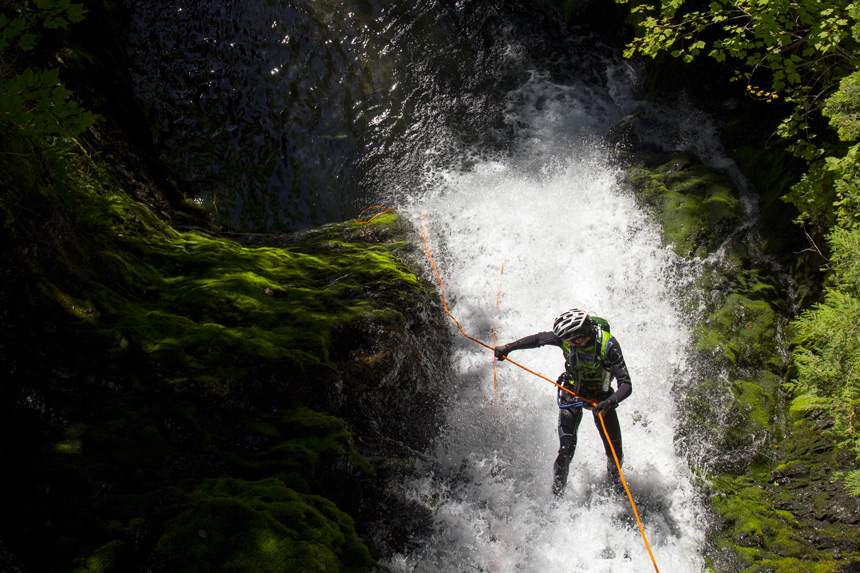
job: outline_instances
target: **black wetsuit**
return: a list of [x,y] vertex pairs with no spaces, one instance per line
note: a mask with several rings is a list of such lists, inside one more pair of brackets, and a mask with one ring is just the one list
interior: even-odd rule
[[[576,449],[578,428],[582,419],[582,405],[577,405],[578,399],[559,388],[558,399],[560,409],[558,427],[560,445],[554,468],[553,492],[559,495],[565,487],[570,464]],[[600,389],[590,389],[585,385],[577,386],[566,372],[559,377],[558,383],[587,401],[600,402],[609,398],[616,404],[627,398],[632,392],[631,380],[617,339],[613,337],[607,342],[606,357],[611,368],[611,372],[618,384],[618,389],[613,392],[611,388],[605,392]],[[515,350],[535,348],[547,345],[553,345],[563,349],[563,341],[552,332],[540,332],[505,345],[506,353]],[[620,427],[615,408],[603,412],[603,422],[618,457],[619,463],[623,462],[622,440]],[[611,479],[618,480],[618,472],[609,442],[608,443],[599,416],[594,411],[593,418],[604,445],[607,462],[607,469]],[[583,354],[589,354],[593,352],[594,337],[587,346],[579,349],[572,348],[571,352],[579,351]]]

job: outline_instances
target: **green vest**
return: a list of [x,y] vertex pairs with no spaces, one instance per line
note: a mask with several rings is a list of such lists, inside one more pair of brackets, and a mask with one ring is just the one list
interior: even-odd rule
[[577,349],[567,341],[563,341],[562,345],[566,366],[566,370],[571,382],[576,387],[591,390],[608,390],[613,377],[610,363],[607,356],[607,348],[612,335],[608,330],[604,330],[600,324],[594,323],[595,334],[593,343],[588,346]]

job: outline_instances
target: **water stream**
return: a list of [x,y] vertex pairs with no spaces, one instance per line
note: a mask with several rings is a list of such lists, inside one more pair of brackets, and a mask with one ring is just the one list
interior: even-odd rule
[[[441,272],[450,309],[470,335],[491,343],[495,330],[501,343],[549,329],[557,314],[577,305],[609,320],[622,348],[633,380],[633,395],[618,408],[624,438],[625,474],[658,565],[666,572],[701,572],[706,517],[687,460],[702,454],[674,441],[679,422],[673,392],[687,383],[689,330],[678,299],[692,270],[661,245],[656,227],[621,184],[604,139],[612,127],[643,104],[636,97],[638,70],[599,38],[570,35],[561,23],[555,2],[521,8],[505,2],[247,2],[213,0],[191,4],[147,1],[132,3],[131,50],[138,95],[151,116],[165,160],[189,179],[201,202],[231,228],[250,230],[293,229],[353,217],[364,207],[381,202],[414,222],[417,242],[423,213],[429,244]],[[402,494],[428,506],[434,518],[429,535],[414,538],[412,549],[386,559],[398,571],[544,571],[643,572],[653,568],[627,499],[607,490],[604,456],[597,429],[585,415],[565,497],[550,495],[551,466],[557,450],[555,387],[509,364],[499,364],[494,378],[491,352],[459,336],[451,359],[459,387],[444,433],[420,477],[399,486]],[[652,109],[649,132],[638,133],[639,140],[674,149],[687,149],[707,161],[720,161],[708,123],[693,110]],[[554,380],[563,368],[560,350],[546,348],[516,353],[512,358]]]
[[[670,572],[701,571],[704,516],[684,453],[676,449],[673,436],[678,423],[672,389],[685,384],[688,331],[675,294],[684,282],[672,252],[663,248],[652,222],[637,207],[629,191],[622,188],[604,150],[590,138],[598,111],[590,108],[598,96],[600,109],[609,107],[611,93],[535,79],[511,93],[511,112],[528,135],[507,157],[476,161],[472,169],[441,172],[429,168],[428,181],[421,194],[400,197],[401,207],[417,222],[423,212],[431,249],[441,273],[451,311],[469,335],[491,343],[495,328],[501,343],[550,328],[556,315],[571,307],[585,308],[610,320],[633,377],[634,393],[619,409],[625,447],[625,473],[659,566]],[[491,352],[461,337],[452,359],[461,386],[447,429],[425,476],[405,486],[405,494],[427,505],[434,515],[433,535],[420,541],[418,550],[392,559],[393,568],[404,571],[646,571],[653,567],[626,497],[608,492],[603,447],[589,415],[584,418],[566,495],[558,500],[550,492],[551,468],[557,449],[555,388],[550,383],[509,364],[499,364],[494,378]],[[552,379],[562,371],[564,361],[558,348],[519,351],[511,358]]]

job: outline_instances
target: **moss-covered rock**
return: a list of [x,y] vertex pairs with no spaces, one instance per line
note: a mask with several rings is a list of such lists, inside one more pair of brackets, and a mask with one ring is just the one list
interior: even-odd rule
[[[5,471],[0,478],[0,534],[8,566],[34,570],[122,571],[173,567],[188,523],[229,540],[209,555],[204,544],[194,548],[200,570],[253,567],[362,570],[372,565],[368,523],[383,514],[394,531],[407,519],[403,501],[385,497],[385,474],[429,442],[438,427],[447,377],[438,360],[448,341],[437,299],[410,269],[413,256],[408,227],[390,213],[366,225],[350,222],[332,224],[300,234],[250,237],[222,234],[196,205],[179,202],[156,184],[159,178],[122,133],[100,123],[81,141],[33,142],[6,126],[0,136],[0,182],[4,190],[0,211],[0,361],[5,377],[0,389],[0,443]],[[405,407],[417,395],[426,406],[419,414]],[[264,502],[255,497],[263,489],[273,492]],[[380,471],[361,454],[379,462]]]
[[746,475],[717,477],[711,482],[715,489],[710,499],[712,509],[723,523],[711,537],[712,546],[709,551],[712,569],[755,572],[766,571],[833,572],[851,571],[860,560],[860,545],[856,536],[860,520],[860,505],[856,498],[851,498],[836,475],[841,469],[850,465],[850,456],[833,446],[823,433],[826,423],[820,414],[813,417],[805,416],[793,419],[791,433],[770,448],[771,464]]
[[[130,91],[123,35],[123,2],[88,3],[85,22],[43,39],[44,52],[33,57],[65,62],[61,77],[101,119],[77,140],[33,141],[5,122],[0,131],[0,389],[0,505],[0,569],[13,571],[246,570],[367,570],[379,555],[369,535],[395,545],[407,537],[414,511],[385,493],[385,479],[436,435],[447,376],[438,359],[449,341],[437,299],[414,273],[410,229],[392,214],[365,224],[343,222],[297,234],[274,236],[225,235],[198,205],[184,200],[174,176],[157,160],[149,128]],[[426,407],[419,413],[404,407],[418,395]]]
[[789,367],[788,341],[792,338],[787,324],[793,310],[788,290],[762,252],[768,242],[751,247],[734,232],[742,222],[742,209],[730,182],[684,155],[668,159],[651,152],[626,152],[626,179],[640,200],[662,226],[664,241],[685,259],[697,258],[699,270],[696,286],[686,293],[685,303],[695,320],[692,329],[692,348],[697,375],[679,391],[684,419],[678,434],[683,439],[710,444],[700,471],[705,474],[711,509],[716,519],[711,525],[705,554],[710,571],[778,572],[846,571],[860,563],[856,533],[860,504],[846,492],[838,473],[852,467],[849,454],[839,449],[822,431],[823,415],[815,422],[804,409],[789,420],[788,393],[782,385]]
[[695,161],[685,154],[680,154],[659,165],[651,165],[651,160],[630,166],[626,172],[626,180],[632,185],[641,201],[660,222],[665,241],[673,246],[679,255],[705,257],[718,248],[729,232],[735,228],[743,213],[736,191],[727,178]]
[[338,509],[334,503],[319,496],[297,493],[275,477],[252,482],[227,478],[204,481],[190,494],[187,509],[169,522],[155,549],[155,571],[320,571],[370,571],[374,564],[367,547],[357,540],[351,518]]
[[[411,249],[396,214],[383,216],[366,226],[353,222],[330,225],[298,235],[271,237],[224,236],[206,227],[181,230],[123,190],[109,163],[69,147],[43,149],[7,135],[0,158],[5,173],[20,172],[23,177],[8,181],[1,273],[14,279],[3,284],[2,363],[8,376],[2,388],[3,453],[9,472],[1,477],[4,512],[0,536],[28,569],[115,571],[144,567],[166,570],[261,569],[362,570],[374,563],[367,545],[360,541],[350,512],[366,522],[385,510],[377,470],[359,453],[355,433],[373,458],[403,458],[429,442],[439,422],[446,378],[436,358],[448,342],[433,295],[408,268]],[[402,409],[417,395],[426,397],[420,416]],[[377,399],[382,407],[356,410],[355,405]],[[195,534],[208,530],[210,544]]]
[[766,300],[750,298],[740,292],[732,292],[721,300],[722,304],[711,313],[707,314],[694,328],[695,346],[696,351],[713,358],[723,367],[734,370],[766,368],[778,370],[783,363],[778,325],[779,319],[774,309]]

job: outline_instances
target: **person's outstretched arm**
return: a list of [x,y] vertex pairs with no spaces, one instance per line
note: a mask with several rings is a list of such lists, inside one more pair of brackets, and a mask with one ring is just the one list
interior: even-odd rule
[[508,353],[515,350],[536,348],[547,345],[562,346],[562,341],[552,332],[541,332],[536,334],[530,335],[507,344],[495,347],[495,355],[497,359],[504,360]]

